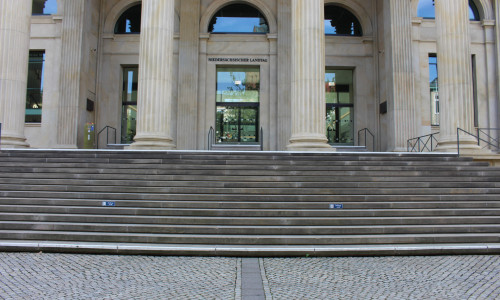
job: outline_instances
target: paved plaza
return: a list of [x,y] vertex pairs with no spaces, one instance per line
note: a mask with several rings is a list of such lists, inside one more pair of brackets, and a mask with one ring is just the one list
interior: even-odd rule
[[259,259],[239,258],[128,256],[51,254],[40,253],[0,253],[0,299],[500,299],[500,256],[445,256],[423,257],[390,257],[312,258],[264,258]]

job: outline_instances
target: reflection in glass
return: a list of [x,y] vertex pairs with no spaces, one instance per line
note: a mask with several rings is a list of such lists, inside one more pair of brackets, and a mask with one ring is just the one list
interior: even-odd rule
[[117,22],[115,26],[115,34],[139,34],[141,30],[141,10],[142,12],[141,4],[133,6],[124,12],[120,17]]
[[362,31],[360,23],[356,17],[350,12],[346,9],[336,5],[325,5],[325,34],[330,35],[355,36],[362,36]]
[[50,15],[57,14],[57,0],[33,0],[32,5],[32,14],[35,15]]
[[266,19],[259,10],[249,5],[243,4],[233,4],[224,7],[215,14],[209,25],[208,31],[212,33],[252,33],[256,34],[263,33],[269,33],[269,27]]
[[440,121],[440,109],[439,96],[438,71],[437,58],[436,54],[429,54],[429,80],[430,92],[431,114],[431,124],[439,127]]
[[43,95],[44,75],[44,71],[45,51],[30,51],[29,56],[27,87],[26,104],[25,122],[30,123],[41,123],[42,117],[42,105]]
[[354,145],[354,107],[352,90],[353,91],[353,70],[341,70],[327,69],[325,75],[326,101],[326,121],[327,137],[330,144],[349,145]]
[[121,133],[121,144],[127,144],[132,143],[134,138],[136,134],[137,106],[138,77],[138,67],[127,67],[123,69],[123,80],[122,103]]
[[[435,11],[434,0],[420,0],[418,7],[417,16],[420,17],[427,19],[435,19]],[[473,0],[469,0],[469,19],[473,21],[480,21],[480,17],[478,8]]]
[[217,88],[216,103],[217,107],[216,118],[216,141],[219,143],[255,143],[259,141],[258,133],[259,123],[259,100],[260,78],[260,71],[259,67],[250,66],[246,67],[217,67]]

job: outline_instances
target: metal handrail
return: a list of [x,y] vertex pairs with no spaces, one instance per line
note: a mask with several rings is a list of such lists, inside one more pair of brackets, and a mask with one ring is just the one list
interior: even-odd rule
[[208,137],[208,151],[211,151],[214,143],[215,143],[215,129],[211,126],[209,130]]
[[[457,155],[460,156],[460,132],[462,132],[470,136],[474,137],[477,141],[478,146],[481,147],[481,142],[487,143],[486,144],[485,148],[489,146],[495,148],[496,150],[500,150],[500,143],[498,139],[493,137],[485,132],[486,130],[490,131],[492,130],[496,131],[500,131],[500,129],[498,128],[478,128],[476,129],[477,133],[477,136],[467,131],[460,128],[457,128]],[[481,133],[491,140],[492,140],[497,143],[495,144],[493,143],[488,140],[483,139],[480,135]]]
[[372,152],[375,152],[375,135],[367,128],[365,128],[358,131],[358,145],[361,145],[360,140],[361,142],[361,133],[364,132],[364,146],[367,147],[367,134],[369,134],[372,138]]
[[425,152],[426,150],[429,152],[433,152],[438,144],[438,140],[435,136],[441,134],[438,132],[436,133],[430,134],[407,140],[407,152]]
[[2,133],[1,135],[2,131],[2,123],[0,123],[0,149],[1,151],[1,147]]
[[117,143],[116,141],[117,137],[116,132],[117,132],[116,128],[110,126],[106,126],[100,131],[99,132],[97,136],[97,149],[99,149],[99,142],[101,133],[105,131],[106,129],[106,144],[109,145],[109,131],[110,129],[114,131],[115,143],[115,144]]
[[263,129],[261,126],[260,133],[260,150],[263,151],[264,151],[264,142],[263,133]]

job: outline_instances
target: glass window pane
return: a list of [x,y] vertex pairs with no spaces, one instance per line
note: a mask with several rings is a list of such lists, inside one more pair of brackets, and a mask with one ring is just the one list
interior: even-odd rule
[[327,69],[325,73],[326,103],[326,131],[329,144],[350,145],[354,145],[354,109],[353,86],[353,70],[335,69]]
[[30,123],[40,123],[42,116],[43,87],[44,79],[44,71],[45,51],[30,51],[29,55],[28,74],[27,84],[26,107],[26,111],[25,122]]
[[327,69],[325,73],[326,100],[326,103],[336,103],[349,104],[353,103],[352,91],[353,79],[353,70],[337,70]]
[[431,124],[437,126],[440,124],[440,120],[439,113],[440,115],[439,94],[438,73],[437,56],[434,54],[429,54],[429,82],[430,92],[431,114]]
[[57,14],[57,0],[33,0],[32,3],[32,14],[35,15],[48,15]]
[[115,34],[139,34],[141,30],[141,18],[142,8],[141,3],[130,8],[123,13],[118,20],[115,26]]
[[226,68],[220,66],[217,70],[217,102],[259,102],[260,76],[260,71],[259,67],[230,67]]
[[138,67],[123,67],[123,79],[122,102],[121,136],[121,143],[126,144],[132,143],[136,133],[137,107],[138,76]]
[[234,4],[226,6],[217,12],[210,22],[208,31],[212,33],[252,33],[256,34],[269,32],[269,27],[266,19],[259,10],[249,5],[243,4]]
[[325,5],[325,34],[330,35],[357,36],[362,36],[362,31],[361,26],[359,21],[351,12],[344,8],[339,6],[333,5]]
[[[434,19],[435,17],[435,11],[434,0],[420,0],[419,3],[417,12],[417,16],[420,17],[428,19]],[[470,0],[469,3],[469,16],[470,20],[479,21],[480,19],[479,12],[476,5],[474,1]]]

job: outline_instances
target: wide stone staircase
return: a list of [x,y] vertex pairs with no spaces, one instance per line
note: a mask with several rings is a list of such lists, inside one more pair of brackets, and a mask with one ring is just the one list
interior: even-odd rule
[[468,253],[500,253],[500,169],[465,158],[441,154],[233,152],[137,151],[82,151],[3,150],[0,154],[0,251],[44,251],[186,255],[236,255],[240,256],[275,255],[378,255]]

